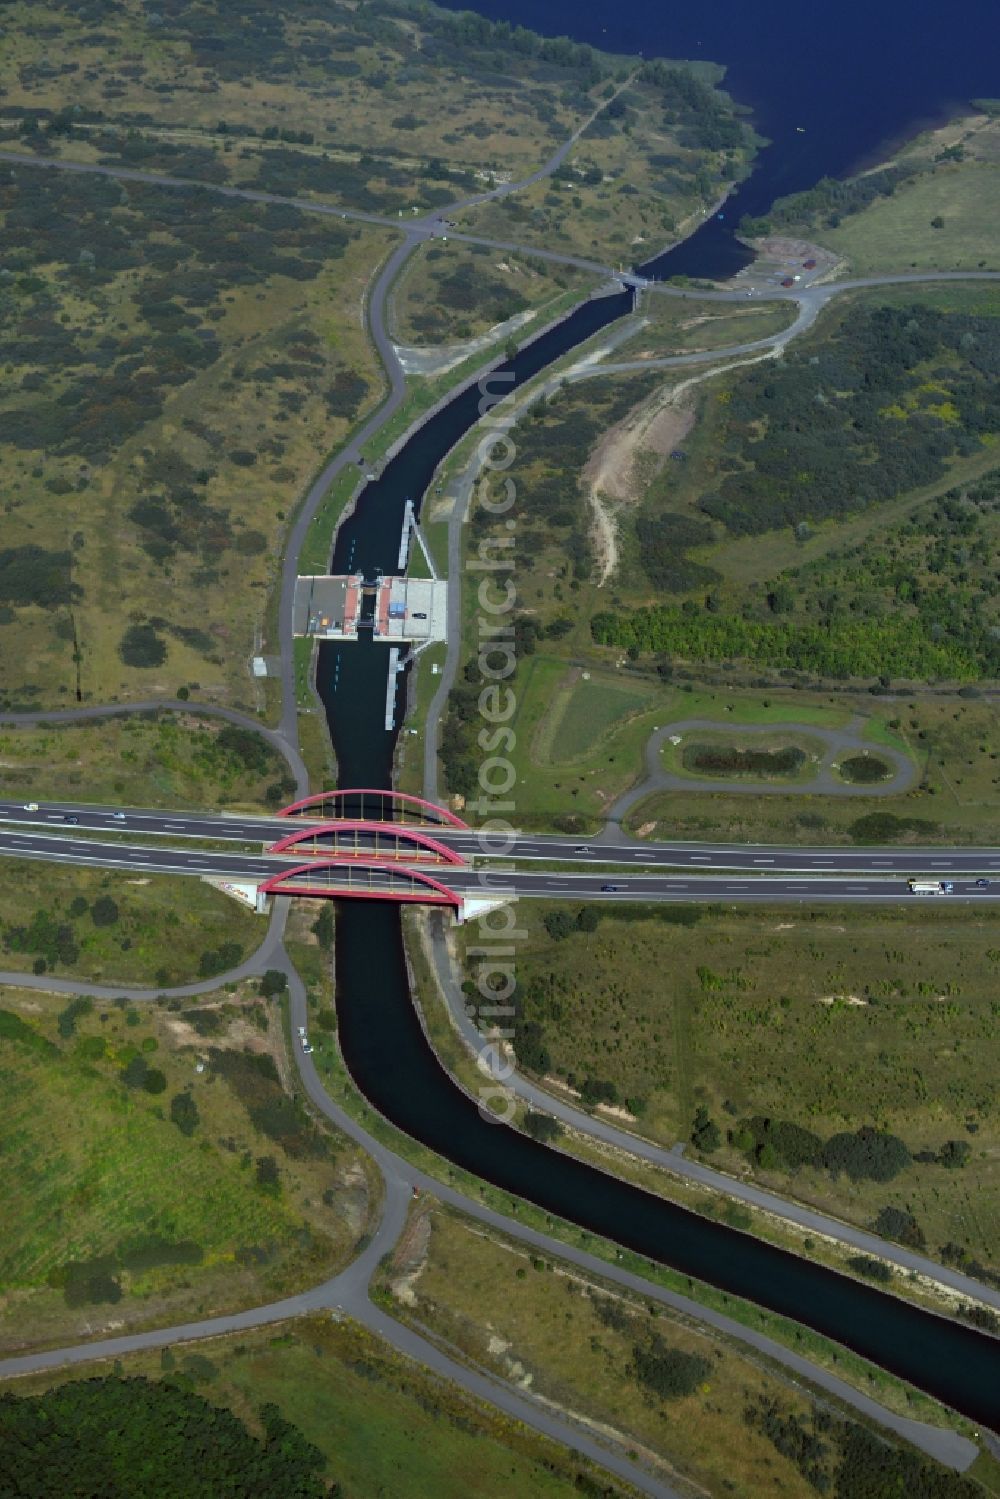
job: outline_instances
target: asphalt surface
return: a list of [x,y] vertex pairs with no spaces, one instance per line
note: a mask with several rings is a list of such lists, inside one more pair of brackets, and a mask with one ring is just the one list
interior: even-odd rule
[[[516,832],[509,841],[491,841],[486,834],[449,828],[426,829],[434,839],[468,859],[508,861],[541,861],[585,867],[596,865],[649,870],[731,871],[756,874],[809,874],[823,879],[839,874],[941,878],[967,875],[1000,878],[1000,848],[789,847],[733,843],[651,842],[626,838],[612,827],[593,840]],[[42,802],[37,812],[27,812],[22,801],[4,800],[0,802],[0,847],[8,853],[68,855],[88,831],[163,837],[177,844],[186,838],[270,845],[300,828],[323,825],[308,819],[108,807],[71,802]],[[273,871],[277,866],[263,856],[249,860],[255,872]],[[601,870],[592,876],[600,883],[617,881],[618,873]],[[191,851],[191,860],[231,857]],[[64,819],[76,815],[79,831],[69,829]],[[69,841],[53,847],[51,842],[56,834]],[[114,812],[124,810],[125,822],[115,821]],[[179,860],[185,851],[181,848],[168,852]],[[305,862],[288,854],[285,861]],[[551,879],[577,878],[552,874]]]
[[[438,866],[426,872],[460,896],[473,899],[532,898],[614,901],[819,902],[916,902],[955,899],[993,906],[1000,898],[1000,880],[980,889],[971,878],[955,877],[953,895],[916,896],[910,893],[904,879],[889,872],[873,876],[815,872],[792,877],[775,872],[776,857],[768,856],[750,876],[702,874],[533,871],[493,865],[479,869],[456,865]],[[0,855],[145,873],[193,875],[258,883],[311,862],[309,856],[249,854],[235,850],[222,852],[95,840],[82,834],[1,827]],[[373,876],[372,890],[400,890],[396,871]],[[935,869],[932,862],[920,872],[932,877],[949,871]],[[351,871],[351,860],[341,859],[340,870]],[[337,869],[328,876],[335,886],[341,877]]]
[[[963,1470],[976,1457],[975,1445],[954,1433],[897,1417],[831,1375],[740,1325],[528,1229],[417,1173],[352,1122],[326,1095],[308,1056],[297,1055],[305,1087],[318,1107],[377,1160],[385,1177],[386,1195],[382,1222],[369,1247],[341,1276],[305,1296],[238,1314],[233,1319],[212,1319],[122,1339],[113,1339],[0,1362],[0,1375],[109,1356],[133,1346],[157,1347],[218,1331],[263,1325],[321,1304],[340,1307],[431,1368],[561,1442],[578,1449],[647,1493],[671,1496],[673,1491],[597,1443],[587,1434],[506,1387],[466,1369],[370,1304],[366,1286],[378,1260],[398,1240],[412,1188],[418,1185],[513,1236],[680,1310],[769,1354],[946,1463]],[[290,599],[299,554],[309,524],[332,479],[349,463],[359,463],[361,447],[402,403],[405,379],[383,322],[385,294],[414,245],[441,232],[440,221],[430,217],[410,223],[247,189],[213,186],[136,170],[43,159],[2,151],[0,158],[21,166],[74,171],[264,202],[289,203],[304,211],[387,226],[404,233],[404,240],[389,258],[373,288],[368,311],[373,337],[386,371],[389,389],[386,401],[318,477],[293,525],[282,576],[281,638],[284,711],[278,733],[288,759],[297,754],[297,712],[290,628]],[[58,849],[51,834],[10,829],[10,813],[0,841],[0,853],[81,862],[84,858],[107,867],[167,870],[172,866],[180,873],[207,873],[239,856],[92,844],[88,850],[76,833]],[[557,894],[566,887],[576,899],[582,894],[624,898],[706,898],[702,881],[697,895],[684,897],[673,880],[670,893],[645,892],[644,884],[668,889],[667,880],[648,876],[612,893],[590,889],[601,877],[590,875],[568,880],[520,874],[517,879],[533,885],[523,893]],[[281,948],[282,902],[264,945],[246,967],[263,966],[264,958],[288,971],[292,1022],[306,1022],[305,989]],[[610,269],[579,258],[462,234],[452,238],[512,250],[526,250],[545,259],[605,273]],[[972,273],[936,277],[902,276],[849,283],[838,288],[932,279],[983,279]],[[573,144],[570,140],[529,182],[552,170]],[[510,184],[482,196],[503,196],[520,184]],[[524,852],[524,857],[553,857],[548,841],[544,853]],[[820,881],[795,881],[797,898],[803,898],[803,886]],[[737,300],[741,292],[713,294],[720,300]],[[712,355],[719,359],[742,350],[738,346]],[[212,832],[177,836],[218,837],[218,824]],[[861,890],[859,882],[843,882],[846,889]],[[804,312],[792,328],[802,332]],[[840,898],[880,898],[864,893]],[[664,294],[685,295],[664,287]],[[802,303],[807,293],[790,298]],[[754,881],[755,892],[767,881]]]
[[[618,824],[629,810],[652,793],[663,790],[751,795],[819,795],[851,798],[894,795],[908,790],[916,779],[917,767],[905,753],[889,746],[875,745],[863,738],[864,719],[858,716],[842,729],[787,722],[772,724],[740,724],[708,719],[687,719],[661,726],[652,733],[645,750],[646,778],[619,798],[606,812],[607,822]],[[787,733],[790,737],[803,736],[823,742],[824,750],[810,779],[802,781],[765,781],[752,778],[707,778],[694,773],[683,775],[666,771],[661,758],[662,746],[672,737],[701,732],[713,733],[726,732],[741,737]],[[891,772],[884,781],[865,784],[851,784],[839,779],[832,767],[839,756],[871,754],[887,763]]]
[[[977,1445],[954,1431],[896,1415],[832,1373],[731,1318],[501,1214],[415,1168],[363,1128],[327,1094],[311,1056],[296,1048],[295,1056],[304,1090],[318,1111],[373,1158],[382,1174],[385,1188],[380,1221],[367,1246],[343,1272],[305,1293],[235,1314],[53,1349],[0,1360],[0,1379],[72,1365],[273,1324],[289,1317],[326,1311],[350,1316],[420,1363],[556,1441],[578,1451],[657,1499],[681,1499],[676,1490],[596,1440],[587,1430],[489,1376],[468,1369],[412,1329],[396,1322],[369,1300],[369,1283],[382,1258],[392,1251],[402,1231],[415,1191],[431,1196],[523,1244],[692,1319],[760,1353],[952,1468],[965,1472],[978,1455]],[[309,1022],[305,986],[280,943],[288,902],[278,901],[272,928],[274,942],[267,966],[281,968],[288,978],[290,1033]],[[76,992],[93,992],[81,984]]]

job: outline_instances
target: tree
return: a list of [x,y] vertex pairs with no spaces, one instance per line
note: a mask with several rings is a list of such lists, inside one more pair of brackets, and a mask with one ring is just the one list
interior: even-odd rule
[[311,928],[321,947],[326,953],[332,949],[334,938],[334,920],[332,903],[327,902],[322,905],[320,912]]
[[[4,1458],[4,1490],[12,1494],[31,1494],[34,1499],[65,1499],[69,1496],[127,1494],[137,1499],[181,1499],[182,1495],[258,1494],[287,1496],[291,1499],[328,1499],[333,1491],[322,1475],[326,1458],[289,1422],[261,1411],[264,1439],[252,1435],[243,1422],[225,1407],[212,1405],[178,1379],[174,1357],[163,1357],[164,1380],[113,1375],[72,1380],[38,1395],[0,1395],[0,1437]],[[204,1364],[195,1364],[195,1371],[205,1373]]]
[[143,1055],[139,1054],[134,1057],[121,1069],[120,1074],[121,1081],[130,1088],[139,1088],[144,1087],[149,1067]]
[[524,1118],[524,1130],[534,1139],[544,1143],[549,1143],[557,1139],[562,1134],[562,1128],[559,1122],[549,1114],[528,1110]]
[[170,1118],[185,1136],[191,1137],[200,1122],[200,1116],[197,1105],[190,1092],[186,1091],[174,1095],[170,1102]]
[[287,989],[288,983],[286,975],[282,970],[268,969],[263,976],[260,983],[261,994],[266,998],[273,998],[284,993]]
[[166,659],[167,649],[165,644],[151,624],[136,624],[129,627],[122,636],[119,648],[120,657],[126,665],[141,668],[153,668],[162,665]]
[[716,1124],[711,1118],[706,1107],[702,1105],[697,1109],[692,1129],[691,1139],[696,1148],[706,1153],[710,1153],[719,1148],[722,1141],[720,1130]]

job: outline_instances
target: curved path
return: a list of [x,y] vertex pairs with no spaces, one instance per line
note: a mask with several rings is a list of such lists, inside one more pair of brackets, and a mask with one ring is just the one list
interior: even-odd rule
[[[688,719],[656,728],[645,747],[646,778],[619,797],[605,813],[607,825],[600,836],[605,840],[620,837],[617,826],[635,805],[658,791],[761,795],[862,797],[896,795],[909,789],[917,777],[917,767],[905,753],[889,746],[874,745],[862,737],[863,717],[855,717],[841,730],[814,725],[787,723],[745,725],[721,720]],[[739,736],[761,734],[799,734],[827,741],[827,750],[809,782],[776,782],[752,778],[715,779],[695,774],[684,775],[666,770],[661,759],[662,746],[673,736],[694,732],[721,732]],[[850,784],[838,778],[832,766],[840,754],[849,753],[870,753],[896,767],[891,778],[871,784]]]
[[531,1108],[551,1115],[569,1128],[674,1174],[702,1184],[810,1231],[915,1272],[1000,1311],[1000,1290],[838,1219],[806,1207],[740,1179],[685,1158],[683,1143],[670,1149],[583,1110],[517,1072],[509,1073],[505,1060],[497,1057],[496,1046],[478,1028],[457,979],[445,928],[438,919],[430,919],[430,952],[436,980],[455,1029],[485,1074],[492,1077]]
[[[975,1444],[955,1431],[895,1415],[844,1381],[769,1338],[720,1313],[505,1216],[415,1168],[367,1132],[327,1094],[311,1056],[295,1052],[302,1083],[313,1106],[374,1159],[384,1177],[385,1195],[381,1220],[367,1247],[347,1269],[314,1289],[269,1305],[219,1317],[0,1360],[0,1379],[39,1371],[261,1326],[312,1311],[335,1308],[358,1320],[409,1356],[556,1441],[574,1448],[648,1494],[677,1499],[676,1492],[596,1440],[583,1428],[557,1416],[500,1381],[468,1370],[409,1328],[395,1321],[369,1301],[369,1284],[384,1255],[390,1253],[402,1232],[414,1188],[521,1242],[699,1322],[775,1361],[945,1464],[963,1472],[979,1454]],[[306,988],[284,951],[272,966],[283,968],[289,983],[289,1018],[292,1029],[308,1023]],[[276,919],[284,922],[286,902],[277,902]]]
[[[306,1296],[235,1315],[238,1327],[260,1326],[292,1312],[310,1309],[312,1296],[329,1306],[329,1297],[403,1350],[557,1440],[577,1448],[648,1493],[670,1495],[672,1491],[625,1460],[506,1387],[455,1364],[433,1346],[370,1305],[366,1286],[380,1258],[397,1241],[413,1186],[418,1185],[494,1227],[690,1315],[737,1338],[794,1369],[946,1463],[964,1470],[976,1456],[975,1445],[953,1432],[896,1417],[839,1380],[765,1338],[716,1313],[535,1232],[413,1170],[357,1126],[326,1094],[309,1056],[297,1056],[304,1087],[320,1111],[371,1154],[384,1174],[386,1195],[382,1221],[368,1249],[339,1277]],[[437,232],[432,220],[406,225],[404,240],[388,259],[373,288],[369,310],[373,338],[383,361],[390,387],[386,402],[363,426],[347,449],[328,464],[309,491],[292,528],[282,576],[281,638],[284,704],[279,733],[291,746],[297,744],[297,712],[291,642],[290,600],[298,556],[309,524],[332,479],[359,456],[358,445],[379,429],[404,398],[405,380],[383,322],[385,293],[413,246]],[[161,1346],[187,1336],[207,1336],[226,1329],[230,1319],[213,1319],[176,1328],[115,1339],[0,1362],[0,1375],[112,1355],[134,1346]],[[21,165],[85,172],[188,189],[205,185],[139,171],[25,157],[5,151],[0,158]],[[213,186],[219,195],[264,202],[290,203],[301,209],[401,229],[399,221],[251,190]],[[305,1023],[307,1015],[305,988],[277,941],[286,914],[276,910],[267,945],[274,962],[288,973],[292,1023]],[[531,250],[545,259],[606,271],[588,261]],[[514,249],[528,249],[465,235],[454,235],[456,239]],[[740,293],[715,293],[720,300],[735,300]],[[726,351],[715,351],[713,358],[726,358]]]

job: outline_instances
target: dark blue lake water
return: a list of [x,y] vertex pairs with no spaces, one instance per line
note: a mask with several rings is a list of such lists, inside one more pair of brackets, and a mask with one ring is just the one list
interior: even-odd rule
[[757,0],[716,0],[694,5],[643,0],[619,8],[589,0],[441,0],[451,9],[466,9],[615,51],[679,58],[705,58],[727,67],[725,85],[734,98],[753,109],[756,128],[773,143],[761,151],[752,177],[730,198],[723,223],[711,219],[657,274],[725,275],[738,269],[747,257],[732,239],[730,227],[743,213],[762,213],[777,196],[812,186],[822,175],[843,176],[875,160],[888,145],[958,111],[971,97],[1000,95],[1000,7],[995,0],[966,0],[953,10],[931,0],[842,0],[837,6]]

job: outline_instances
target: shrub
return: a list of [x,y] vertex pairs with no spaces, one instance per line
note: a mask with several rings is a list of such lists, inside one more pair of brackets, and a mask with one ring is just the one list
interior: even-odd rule
[[887,779],[891,773],[891,767],[882,759],[873,755],[858,755],[842,760],[840,764],[840,773],[845,780],[858,784],[871,784]]
[[888,1283],[892,1277],[891,1267],[883,1261],[867,1256],[860,1255],[849,1257],[846,1263],[851,1270],[870,1279],[884,1283]]
[[691,1139],[696,1148],[706,1153],[710,1153],[719,1148],[721,1144],[721,1134],[718,1127],[711,1118],[706,1107],[702,1105],[697,1109],[692,1129]]
[[64,1039],[70,1039],[75,1033],[77,1020],[93,1011],[93,1002],[88,996],[78,996],[73,998],[59,1015],[57,1021],[58,1034]]
[[525,1131],[533,1138],[541,1142],[552,1142],[562,1134],[562,1128],[558,1120],[548,1114],[529,1110],[525,1115],[523,1123]]
[[126,665],[139,668],[153,668],[162,665],[166,658],[167,650],[165,643],[150,624],[137,624],[129,627],[122,637],[119,648],[119,654]]
[[549,936],[554,940],[561,940],[570,935],[576,928],[576,924],[569,912],[561,909],[546,913],[543,924]]
[[261,994],[266,998],[271,998],[284,993],[287,989],[287,977],[283,971],[275,969],[268,969],[263,976],[260,983]]
[[832,1136],[827,1142],[823,1154],[824,1163],[835,1176],[842,1170],[854,1181],[864,1180],[887,1181],[892,1179],[911,1162],[910,1153],[903,1141],[891,1134],[867,1126],[853,1133],[843,1133]]
[[925,1247],[926,1240],[923,1232],[913,1214],[909,1211],[892,1206],[885,1206],[880,1211],[872,1226],[873,1231],[886,1238],[892,1239],[906,1246],[921,1249]]
[[277,1164],[274,1158],[270,1156],[257,1158],[256,1165],[256,1181],[261,1188],[270,1193],[276,1194],[280,1188],[280,1178]]
[[664,1399],[675,1399],[693,1394],[711,1371],[711,1364],[706,1358],[667,1346],[658,1338],[649,1348],[637,1344],[633,1351],[632,1375],[642,1384]]
[[112,897],[105,895],[101,895],[95,900],[91,909],[91,919],[96,927],[106,927],[116,924],[119,919],[119,907]]

